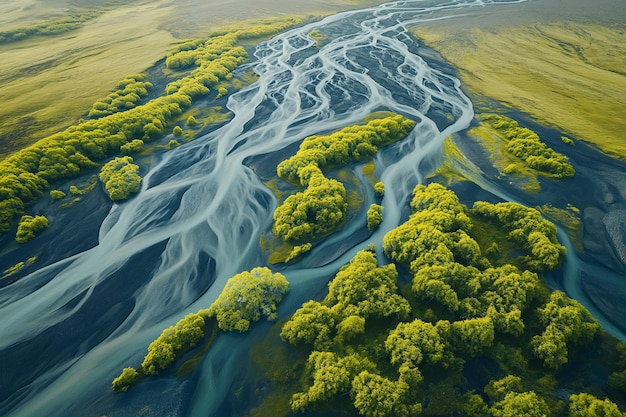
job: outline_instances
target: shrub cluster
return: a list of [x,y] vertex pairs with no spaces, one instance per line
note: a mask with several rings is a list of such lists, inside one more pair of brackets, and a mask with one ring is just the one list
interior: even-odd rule
[[153,87],[152,83],[148,82],[145,74],[136,74],[126,77],[117,84],[116,90],[109,94],[105,97],[98,100],[93,104],[88,116],[94,118],[106,116],[135,107],[140,101],[148,95],[149,90]]
[[48,219],[44,216],[34,216],[24,215],[21,219],[18,225],[16,236],[16,241],[19,243],[25,243],[33,238],[42,231],[48,227]]
[[[312,248],[310,241],[333,232],[343,224],[348,206],[345,187],[338,181],[326,178],[322,169],[344,165],[374,156],[380,147],[390,144],[405,137],[416,124],[400,115],[396,115],[380,119],[375,119],[364,125],[350,126],[326,136],[311,136],[304,139],[297,153],[277,166],[277,174],[281,179],[304,186],[304,191],[290,196],[274,211],[273,234],[286,242],[299,244],[288,257],[290,260]],[[382,219],[382,206],[372,207],[368,215],[368,227],[376,228]],[[378,182],[374,187],[379,196],[384,193],[384,185]]]
[[289,284],[285,277],[279,273],[273,273],[266,267],[256,267],[249,272],[245,271],[230,278],[219,296],[206,312],[208,316],[216,318],[220,329],[228,331],[237,330],[241,332],[248,330],[251,322],[257,321],[263,317],[273,320],[277,318],[277,305],[288,290]]
[[[349,264],[341,268],[329,285],[328,295],[321,301],[306,301],[282,327],[281,338],[290,343],[311,348],[304,371],[303,390],[293,395],[290,404],[295,413],[345,402],[347,396],[359,414],[370,417],[419,415],[427,405],[429,415],[492,416],[549,415],[557,410],[563,411],[563,404],[555,400],[550,387],[540,393],[527,389],[531,385],[554,380],[553,373],[567,363],[575,349],[591,343],[600,327],[581,305],[558,291],[551,293],[535,273],[509,264],[493,267],[481,253],[482,249],[472,236],[473,220],[478,214],[461,204],[454,193],[437,184],[416,187],[411,202],[412,213],[408,221],[384,236],[383,249],[388,257],[409,267],[414,277],[409,292],[411,303],[397,293],[397,274],[394,264],[378,266],[373,252],[359,252]],[[493,380],[477,393],[465,385],[466,361],[483,358],[490,369],[497,364],[505,377]],[[570,416],[594,415],[602,409],[617,417],[623,416],[615,403],[582,393],[570,396]],[[514,236],[521,250],[529,239],[517,240],[518,235],[542,234],[550,241],[555,231],[532,216],[521,215],[521,208],[508,216]],[[543,270],[558,266],[551,261],[541,264]],[[301,376],[295,376],[289,383],[299,383]],[[520,371],[521,376],[510,374],[511,368]]]
[[484,122],[501,134],[508,141],[507,146],[507,150],[517,157],[525,161],[529,167],[542,172],[554,178],[568,178],[574,176],[575,172],[567,157],[558,153],[541,141],[538,135],[530,129],[520,127],[516,121],[505,116],[493,114],[483,114],[481,117]]
[[135,193],[139,191],[141,181],[141,177],[137,174],[139,167],[131,162],[134,160],[129,156],[126,156],[113,159],[104,165],[100,172],[99,177],[104,186],[105,191],[111,200],[116,201],[127,199],[131,193]]

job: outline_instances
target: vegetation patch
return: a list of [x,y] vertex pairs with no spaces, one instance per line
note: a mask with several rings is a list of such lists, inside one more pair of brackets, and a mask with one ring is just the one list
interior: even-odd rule
[[[617,405],[625,398],[608,387],[608,378],[620,387],[621,373],[626,366],[626,348],[602,331],[585,308],[559,291],[550,292],[536,271],[550,270],[558,266],[562,250],[555,237],[555,228],[533,209],[507,203],[500,205],[478,203],[471,209],[460,203],[454,192],[436,183],[415,188],[411,204],[412,213],[408,221],[388,233],[383,240],[384,253],[392,260],[409,267],[413,276],[412,283],[402,296],[398,291],[395,264],[379,265],[373,252],[361,251],[336,274],[323,301],[306,301],[282,327],[280,338],[293,346],[299,357],[308,352],[305,366],[286,367],[295,371],[278,378],[267,375],[279,392],[288,393],[289,387],[300,386],[289,401],[291,412],[326,412],[330,410],[373,417],[384,416],[446,415],[473,416],[582,416],[601,415],[624,416]],[[503,234],[493,234],[491,243],[500,244],[499,238],[514,244],[517,252],[525,253],[527,268],[506,264],[495,266],[483,255],[488,239],[483,237],[481,243],[473,239],[474,220],[497,229],[504,228]],[[590,358],[583,350],[608,352],[602,364],[612,371],[611,378],[582,377],[573,382],[567,373],[586,367]],[[283,410],[272,397],[272,410]]]
[[477,116],[481,123],[478,127],[469,129],[468,134],[477,140],[488,152],[494,166],[502,175],[514,179],[521,188],[527,191],[540,191],[537,175],[556,180],[574,176],[575,172],[567,157],[554,151],[545,144],[534,131],[522,127],[514,120],[505,116],[494,114],[484,113]]
[[[286,181],[304,187],[304,191],[288,196],[274,212],[273,234],[284,242],[297,246],[284,257],[278,257],[275,253],[269,256],[271,260],[282,262],[293,259],[311,249],[311,241],[329,234],[341,227],[345,221],[349,203],[345,187],[341,182],[325,177],[323,170],[373,158],[380,148],[403,138],[416,126],[414,122],[398,114],[380,119],[371,119],[366,124],[351,126],[326,136],[312,136],[305,138],[295,155],[279,163],[277,167],[277,175]],[[380,217],[378,223],[383,220],[381,212],[376,216],[373,210],[371,216],[372,228],[375,222],[374,217]],[[378,193],[384,193],[384,185],[380,182],[377,186]]]
[[44,216],[36,216],[24,215],[19,221],[15,239],[19,243],[25,243],[32,239],[43,231],[48,228],[48,219]]
[[[217,324],[210,333],[210,338],[202,350],[206,353],[217,334],[217,328],[226,331],[247,331],[251,323],[265,317],[271,320],[276,319],[276,309],[283,296],[288,290],[288,282],[282,274],[271,272],[268,268],[258,267],[249,272],[245,271],[230,278],[221,294],[209,308],[187,315],[173,326],[163,330],[160,336],[148,346],[148,352],[139,368],[126,367],[119,376],[112,381],[112,389],[116,392],[123,392],[147,376],[154,376],[170,368],[173,363],[187,352],[195,348],[205,337],[205,333],[212,328],[212,321]],[[193,357],[181,367],[181,372],[187,372],[187,367],[197,363],[198,357]]]

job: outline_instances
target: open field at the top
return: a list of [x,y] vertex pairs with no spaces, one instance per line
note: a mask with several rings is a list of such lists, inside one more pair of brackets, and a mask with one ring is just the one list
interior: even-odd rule
[[291,14],[327,14],[333,11],[364,6],[374,2],[344,0],[331,5],[321,0],[288,2],[273,0],[258,1],[251,5],[242,0],[232,2],[188,0],[175,2],[164,0],[149,1],[85,0],[76,1],[62,0],[45,1],[41,0],[11,0],[0,3],[0,26],[3,31],[12,31],[56,21],[70,15],[96,13],[97,17],[85,21],[80,28],[49,36],[32,36],[20,41],[0,44],[0,153],[0,160],[13,152],[72,124],[87,112],[94,101],[112,91],[119,80],[127,75],[143,71],[153,65],[177,40],[190,37],[205,37],[207,33],[224,25],[245,24],[244,19],[253,19]]
[[[490,97],[530,115],[542,123],[554,126],[578,138],[594,144],[613,156],[626,157],[626,139],[623,134],[626,129],[626,52],[626,27],[623,23],[624,8],[612,1],[594,2],[595,12],[582,2],[574,2],[566,9],[557,9],[554,1],[547,0],[542,2],[531,2],[484,16],[478,15],[463,20],[459,25],[457,21],[432,23],[415,29],[415,34],[440,53],[449,62],[458,68],[463,81],[475,100]],[[584,20],[578,17],[577,12],[588,17]]]

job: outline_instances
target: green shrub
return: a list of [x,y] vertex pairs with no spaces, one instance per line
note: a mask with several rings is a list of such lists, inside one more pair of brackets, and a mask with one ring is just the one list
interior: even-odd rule
[[23,215],[18,225],[16,236],[16,241],[19,243],[25,243],[34,238],[35,236],[48,227],[48,219],[44,216],[37,216]]
[[66,193],[60,190],[51,190],[50,193],[51,198],[54,200],[58,200],[63,199],[66,195]]
[[127,391],[130,386],[137,382],[138,378],[138,373],[134,368],[130,367],[125,367],[119,376],[112,381],[112,388],[114,392],[123,392]]
[[374,191],[376,196],[378,197],[382,197],[384,196],[385,188],[384,183],[379,181],[374,184]]
[[139,191],[141,181],[141,177],[137,174],[139,167],[131,162],[134,160],[129,156],[126,156],[113,159],[103,166],[100,172],[99,177],[104,186],[106,192],[111,200],[116,201],[127,199],[131,194]]
[[132,140],[132,141],[125,144],[120,147],[120,152],[123,154],[128,155],[138,153],[142,151],[144,146],[144,144],[143,140],[137,139]]
[[216,317],[220,329],[230,331],[237,330],[241,332],[248,330],[251,322],[259,320],[264,316],[271,320],[277,319],[277,305],[288,290],[289,284],[285,277],[279,273],[273,273],[268,268],[258,267],[238,274],[229,279],[220,295],[207,311],[208,317]]

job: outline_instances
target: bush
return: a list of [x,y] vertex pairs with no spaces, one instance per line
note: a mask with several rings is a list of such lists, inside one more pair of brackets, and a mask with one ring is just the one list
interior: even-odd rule
[[137,174],[139,167],[131,162],[134,160],[129,156],[116,158],[104,165],[101,170],[99,177],[104,186],[106,192],[111,200],[116,201],[127,199],[131,194],[139,191],[141,181],[141,177]]
[[144,144],[143,140],[137,139],[132,140],[132,141],[125,144],[120,147],[120,152],[123,154],[128,155],[138,153],[142,151],[144,146]]
[[34,238],[35,236],[48,227],[48,219],[44,216],[34,216],[24,215],[21,219],[18,225],[16,236],[16,241],[19,243],[25,243]]
[[66,193],[60,190],[51,190],[50,193],[51,198],[54,200],[58,200],[63,199],[66,195]]
[[277,305],[288,290],[289,284],[285,277],[279,273],[273,274],[267,267],[253,268],[250,272],[245,271],[232,277],[228,280],[224,289],[216,300],[207,311],[208,317],[216,317],[220,329],[229,331],[236,330],[242,332],[248,330],[251,322],[257,321],[264,316],[271,320],[277,319]]
[[376,196],[378,197],[382,197],[384,196],[385,188],[384,183],[379,181],[374,184],[374,191]]
[[368,229],[372,231],[378,228],[383,219],[382,214],[383,206],[376,204],[371,204],[367,212],[367,225]]
[[203,315],[199,313],[194,313],[186,316],[174,325],[164,330],[158,338],[149,345],[148,352],[144,359],[141,366],[144,372],[148,375],[156,375],[162,370],[167,369],[175,359],[191,348],[195,347],[204,336],[204,327],[205,323]]
[[112,388],[114,392],[124,392],[128,390],[128,388],[138,380],[138,373],[134,368],[130,367],[125,367],[119,376],[112,381]]

